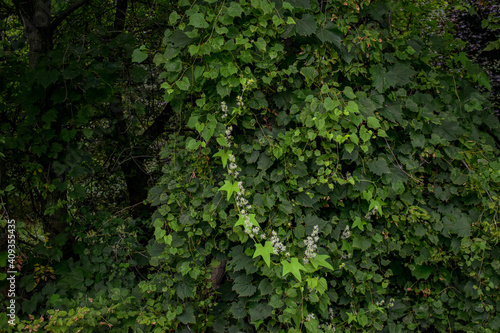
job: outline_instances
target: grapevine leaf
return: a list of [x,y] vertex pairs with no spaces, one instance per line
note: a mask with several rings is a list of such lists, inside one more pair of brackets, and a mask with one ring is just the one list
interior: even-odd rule
[[[255,218],[256,214],[249,214],[249,219],[252,225],[257,226],[255,227],[260,227],[258,223]],[[236,226],[240,225],[245,226],[245,218],[240,213],[240,217],[238,220],[235,225]]]
[[240,193],[239,192],[238,183],[237,181],[231,182],[227,180],[225,180],[225,184],[218,190],[220,191],[222,190],[227,192],[227,200],[229,200],[233,193],[234,192]]
[[317,269],[320,265],[321,266],[325,267],[333,271],[333,267],[325,260],[330,258],[329,257],[328,255],[317,255],[313,258],[309,259],[310,263]]
[[221,157],[222,163],[223,163],[223,167],[226,167],[228,158],[229,158],[229,155],[233,153],[232,152],[231,150],[224,150],[220,149],[217,153],[213,155],[213,157],[217,157],[217,156]]
[[267,266],[270,267],[270,258],[271,252],[272,254],[274,250],[271,242],[270,241],[266,241],[264,247],[260,244],[256,244],[256,250],[254,253],[253,258],[255,258],[258,256],[262,256]]
[[284,259],[281,262],[283,266],[283,271],[282,275],[283,277],[287,275],[288,273],[292,273],[297,279],[300,282],[302,282],[300,270],[306,271],[304,270],[306,270],[302,264],[300,264],[297,258],[292,258],[290,263],[288,260]]

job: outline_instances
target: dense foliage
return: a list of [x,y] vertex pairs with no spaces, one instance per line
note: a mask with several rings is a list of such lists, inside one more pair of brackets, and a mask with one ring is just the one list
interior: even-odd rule
[[[10,121],[2,124],[3,156],[9,166],[1,171],[13,180],[7,183],[1,178],[8,213],[29,215],[33,220],[19,225],[25,245],[19,258],[22,307],[15,331],[90,332],[99,331],[178,332],[413,332],[492,332],[500,330],[500,262],[498,216],[500,205],[499,124],[487,96],[491,86],[486,73],[466,56],[467,44],[455,38],[452,22],[442,18],[453,6],[436,1],[361,1],[255,0],[234,2],[182,0],[141,7],[125,16],[127,1],[118,1],[115,16],[93,7],[86,14],[95,24],[82,37],[70,26],[44,56],[26,52],[24,46],[3,52],[1,71],[12,76],[2,92],[2,116]],[[146,186],[150,186],[148,201],[155,210],[128,211],[139,204]],[[8,27],[12,37],[21,33],[21,25]]]

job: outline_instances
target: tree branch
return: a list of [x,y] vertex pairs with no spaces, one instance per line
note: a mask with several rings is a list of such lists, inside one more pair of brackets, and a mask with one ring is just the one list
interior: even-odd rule
[[77,0],[71,4],[63,11],[56,16],[52,21],[50,25],[50,28],[53,32],[57,27],[63,21],[70,15],[79,8],[91,2],[89,1],[91,0]]

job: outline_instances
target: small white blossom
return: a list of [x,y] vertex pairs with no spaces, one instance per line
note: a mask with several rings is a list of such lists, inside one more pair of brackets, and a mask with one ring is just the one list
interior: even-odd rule
[[278,254],[281,252],[282,252],[286,251],[286,247],[283,244],[279,239],[275,230],[272,231],[271,244],[273,248],[273,252],[274,254]]
[[304,264],[305,264],[309,263],[309,259],[313,258],[317,255],[316,250],[317,252],[317,246],[316,244],[319,239],[318,235],[319,231],[319,228],[316,224],[313,229],[313,233],[309,236],[307,238],[304,242],[306,246],[305,255],[303,259]]
[[306,316],[306,321],[310,321],[311,320],[316,319],[315,314],[313,313],[309,313],[307,317]]
[[345,240],[346,239],[350,238],[351,234],[351,232],[349,226],[347,225],[341,236],[341,239]]
[[243,107],[244,105],[243,99],[242,96],[237,96],[237,103],[238,107]]

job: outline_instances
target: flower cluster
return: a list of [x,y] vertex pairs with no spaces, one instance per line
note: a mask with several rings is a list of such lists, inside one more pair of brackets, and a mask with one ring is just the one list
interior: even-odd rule
[[306,318],[305,320],[308,321],[315,319],[316,319],[316,317],[314,313],[309,313]]
[[314,225],[313,231],[311,235],[307,237],[307,238],[304,242],[306,246],[305,255],[303,259],[304,264],[306,264],[310,261],[308,260],[316,257],[317,243],[319,239],[318,232],[319,234],[319,229],[318,225]]
[[[260,229],[259,227],[255,226],[251,223],[249,211],[253,208],[245,197],[246,190],[245,189],[242,181],[238,181],[238,189],[239,191],[235,193],[236,201],[236,205],[239,209],[240,213],[244,220],[244,228],[246,233],[252,238],[258,236]],[[228,174],[234,177],[235,180],[238,180],[239,173],[238,166],[236,163],[236,159],[233,154],[229,154],[228,159]],[[230,147],[233,136],[231,135],[233,128],[232,126],[227,126],[225,133],[225,137],[227,142],[227,146]],[[226,102],[221,102],[221,108],[223,112],[222,118],[227,117],[228,112],[228,108]],[[241,95],[237,97],[239,102],[241,98],[241,105],[238,102],[238,106],[243,106]],[[259,236],[263,239],[266,237],[263,233]]]
[[273,252],[274,254],[278,254],[282,252],[286,251],[286,247],[284,245],[279,239],[275,230],[272,231],[271,243],[273,248]]
[[231,141],[234,137],[230,134],[232,134],[233,127],[232,126],[228,126],[226,129],[225,134],[225,138],[227,142],[227,146],[230,147],[231,145]]
[[351,234],[350,228],[348,224],[343,232],[342,231],[341,239],[345,240],[349,238],[350,238]]
[[376,205],[372,210],[365,215],[365,219],[367,220],[371,220],[371,217],[375,215],[376,215],[378,208]]
[[225,119],[228,115],[228,107],[226,103],[227,102],[222,101],[221,104],[221,109],[223,113],[222,115],[222,119]]
[[233,154],[229,154],[228,161],[229,159],[228,170],[229,175],[236,177],[234,178],[238,177],[239,173],[239,171],[237,171],[238,166],[237,168],[235,157]]
[[245,105],[244,104],[242,96],[237,96],[237,106],[241,108]]

